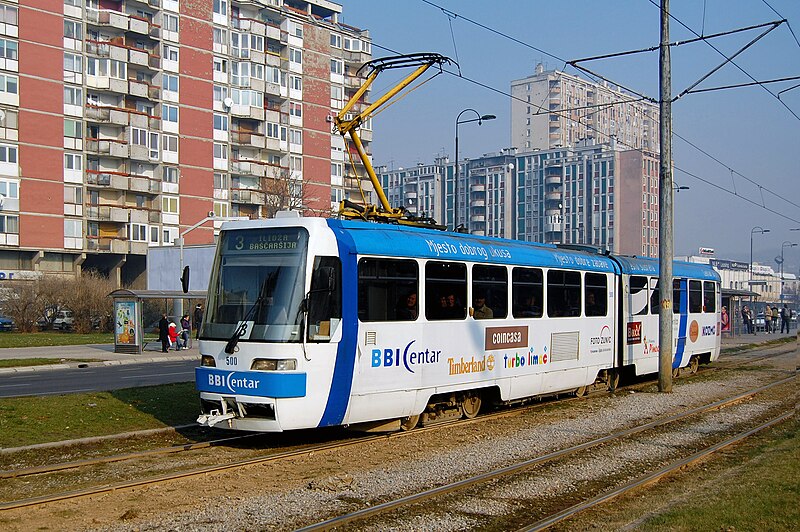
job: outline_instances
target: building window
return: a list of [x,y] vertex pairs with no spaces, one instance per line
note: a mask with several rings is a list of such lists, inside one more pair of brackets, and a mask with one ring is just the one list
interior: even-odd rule
[[215,216],[220,217],[225,217],[229,216],[229,204],[221,202],[214,202],[213,209]]
[[70,138],[82,138],[83,128],[81,121],[69,119],[65,119],[64,136]]
[[0,58],[12,60],[18,60],[18,43],[15,41],[4,39],[0,39]]
[[227,30],[219,27],[214,27],[212,32],[213,34],[213,43],[217,45],[224,46],[228,46],[228,34]]
[[162,173],[162,181],[169,183],[178,183],[179,172],[177,167],[171,166],[163,166]]
[[162,136],[162,150],[165,152],[169,152],[178,153],[178,137],[175,135],[166,135],[166,134]]
[[218,159],[227,159],[228,157],[227,147],[223,144],[215,143],[213,145],[213,158]]
[[19,77],[5,74],[0,74],[0,92],[12,94],[18,94],[18,78]]
[[343,72],[343,61],[336,59],[332,59],[330,60],[331,68],[331,73],[341,75]]
[[330,46],[334,48],[339,48],[339,50],[342,46],[342,39],[341,35],[332,33],[330,35]]
[[162,212],[166,214],[178,214],[178,198],[174,196],[162,196]]
[[213,129],[220,131],[229,131],[229,117],[226,115],[216,114],[216,112],[213,116]]
[[[228,60],[223,58],[215,57],[213,59],[213,68],[214,72],[224,73],[223,74],[228,72]],[[214,88],[215,90],[219,87],[215,86]],[[216,96],[215,99],[217,102],[222,100],[216,100]]]
[[65,153],[64,157],[64,168],[69,170],[82,171],[82,155],[74,153]]
[[222,86],[214,85],[212,91],[213,96],[213,100],[217,102],[223,102],[229,96],[229,92],[227,87]]
[[83,40],[82,24],[78,22],[68,19],[64,19],[64,37],[77,40]]
[[227,190],[229,187],[229,178],[228,174],[220,173],[213,173],[213,188],[220,190]]
[[265,136],[269,138],[273,138],[278,139],[280,132],[280,127],[277,123],[266,122],[265,129]]
[[289,129],[289,143],[291,144],[302,145],[302,130]]
[[290,47],[289,56],[290,62],[296,63],[297,64],[302,64],[302,50],[291,48]]
[[73,72],[79,74],[83,71],[83,56],[76,54],[71,54],[64,52],[64,72]]
[[166,104],[162,104],[162,120],[174,123],[178,123],[178,107]]
[[228,10],[228,0],[213,0],[213,12],[220,15],[227,16]]
[[298,76],[289,76],[289,86],[291,89],[298,90],[302,90],[302,77]]
[[129,228],[129,239],[132,241],[143,242],[147,242],[148,229],[147,225],[132,223]]
[[64,236],[68,238],[82,238],[83,234],[83,225],[82,220],[78,219],[64,219]]
[[164,13],[162,17],[162,29],[165,31],[178,32],[179,28],[179,24],[178,17],[174,15]]
[[83,204],[83,188],[79,186],[70,186],[68,185],[64,187],[64,199],[65,203],[81,205]]
[[290,102],[289,108],[289,112],[290,116],[301,117],[302,117],[302,104],[300,103],[294,102]]
[[18,181],[13,181],[5,179],[0,179],[0,196],[3,198],[15,199],[19,199],[19,185]]
[[0,23],[3,23],[15,26],[19,25],[18,24],[18,8],[10,6],[4,5],[0,5]]
[[64,88],[64,105],[83,106],[84,102],[83,101],[82,90],[80,87],[66,86]]
[[164,73],[162,76],[162,87],[164,91],[178,92],[179,89],[178,76]]
[[177,62],[179,59],[179,49],[174,46],[165,44],[163,47],[163,58],[164,60]]
[[15,215],[0,215],[0,233],[11,234],[19,234],[19,217]]

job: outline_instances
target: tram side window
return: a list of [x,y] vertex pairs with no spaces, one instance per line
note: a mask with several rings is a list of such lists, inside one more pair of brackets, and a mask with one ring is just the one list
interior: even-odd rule
[[704,281],[703,299],[704,301],[703,303],[704,311],[708,313],[716,313],[716,283],[709,281]]
[[339,257],[316,257],[311,280],[311,284],[307,302],[308,314],[308,341],[325,341],[330,339],[341,321],[342,312],[341,265]]
[[650,314],[660,314],[660,291],[659,282],[658,278],[650,278]]
[[549,317],[576,317],[581,315],[581,274],[578,272],[558,270],[549,270],[547,274],[547,312]]
[[629,311],[631,315],[644,315],[648,313],[648,278],[643,276],[631,276],[629,282]]
[[608,311],[607,278],[605,274],[589,273],[585,273],[585,316],[606,316]]
[[425,313],[427,320],[465,319],[467,314],[466,308],[467,296],[467,270],[465,264],[457,263],[429,261],[425,266],[425,288],[426,292]]
[[507,314],[508,289],[507,278],[507,268],[500,266],[474,265],[472,271],[472,289],[474,312],[474,319],[506,318]]
[[541,269],[527,268],[514,268],[512,271],[512,292],[513,304],[512,309],[514,318],[529,318],[533,317],[538,318],[543,316],[543,273]]
[[698,313],[702,312],[703,299],[702,294],[702,282],[698,280],[689,280],[689,313]]
[[[417,310],[416,297],[418,293],[418,264],[412,260],[364,258],[359,261],[358,270],[358,311],[359,319],[364,322],[405,321],[414,321],[417,316]],[[407,303],[411,298],[415,302],[410,308]]]
[[[650,303],[650,314],[659,314],[660,306],[660,292],[658,278],[651,278],[650,281],[651,292]],[[680,311],[681,300],[680,279],[673,279],[673,292],[672,305],[674,314],[678,314]]]

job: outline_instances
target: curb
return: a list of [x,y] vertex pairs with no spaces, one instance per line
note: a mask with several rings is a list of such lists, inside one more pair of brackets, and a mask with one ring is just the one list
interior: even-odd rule
[[148,357],[136,359],[116,360],[110,360],[91,362],[74,362],[33,366],[22,366],[6,368],[0,368],[0,375],[5,374],[55,371],[60,370],[107,366],[126,365],[145,363],[196,360],[199,361],[200,355],[180,355],[168,357]]

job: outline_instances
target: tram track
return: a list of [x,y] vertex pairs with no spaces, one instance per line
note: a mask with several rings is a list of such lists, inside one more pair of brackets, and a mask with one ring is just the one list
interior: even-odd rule
[[[432,507],[443,507],[443,511],[447,512],[451,505],[441,500],[450,497],[458,497],[462,500],[470,497],[469,492],[484,490],[491,485],[497,486],[499,482],[512,482],[515,476],[529,474],[531,470],[544,465],[573,459],[581,453],[586,453],[602,446],[609,446],[628,438],[678,423],[737,404],[776,387],[787,384],[796,379],[796,374],[717,401],[609,434],[581,443],[447,484],[380,503],[370,503],[361,509],[305,526],[299,530],[314,531],[356,526],[367,529],[377,527],[377,518],[386,523],[387,515],[392,514],[398,520],[413,508],[423,512]],[[760,431],[786,420],[797,413],[794,405],[788,405],[781,413],[754,427],[749,427],[710,445],[706,445],[689,456],[674,460],[654,471],[650,471],[609,491],[572,505],[565,509],[561,508],[532,522],[521,523],[518,518],[507,516],[498,522],[472,523],[480,527],[518,528],[522,530],[540,530],[644,485],[653,482],[683,467],[703,459]]]
[[[437,430],[457,424],[481,423],[505,417],[521,415],[532,410],[553,405],[553,401],[544,400],[518,408],[501,410],[482,415],[474,419],[440,422],[408,432],[362,436],[349,440],[299,446],[295,449],[282,449],[265,456],[252,457],[215,465],[141,478],[103,484],[99,486],[66,491],[60,494],[27,497],[16,501],[0,502],[0,511],[61,500],[157,483],[268,462],[305,456],[318,452],[329,451],[357,444],[366,444],[391,438]],[[74,469],[89,468],[117,462],[134,461],[192,451],[199,451],[253,439],[264,434],[248,434],[208,441],[177,445],[168,447],[54,464],[0,471],[0,479],[14,479],[48,475]],[[736,366],[785,355],[793,350],[783,350],[743,361]],[[618,388],[617,392],[632,391],[651,385],[651,381]],[[587,400],[584,398],[565,398],[560,394],[558,403]],[[732,366],[706,368],[709,369],[732,369]],[[602,393],[592,393],[592,397],[599,397],[607,394]],[[687,376],[693,377],[701,373]]]

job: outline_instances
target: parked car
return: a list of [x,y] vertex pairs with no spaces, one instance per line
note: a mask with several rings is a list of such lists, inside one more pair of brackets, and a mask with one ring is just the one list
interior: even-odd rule
[[74,324],[74,315],[72,311],[68,310],[60,310],[53,321],[53,329],[68,330],[72,328]]
[[12,331],[14,327],[13,319],[0,315],[0,331]]

